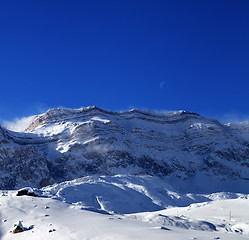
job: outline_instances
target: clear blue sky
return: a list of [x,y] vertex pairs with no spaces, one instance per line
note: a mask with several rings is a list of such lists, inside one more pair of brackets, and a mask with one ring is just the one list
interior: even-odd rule
[[78,108],[84,106],[94,105],[111,110],[126,110],[132,108],[142,108],[160,110],[177,110],[181,109],[198,112],[207,116],[220,118],[233,114],[245,117],[249,115],[249,0],[243,0],[152,0],[130,1],[88,0],[59,0],[29,1],[0,1],[0,77],[1,83],[0,106],[0,121],[40,113],[50,108],[59,107]]

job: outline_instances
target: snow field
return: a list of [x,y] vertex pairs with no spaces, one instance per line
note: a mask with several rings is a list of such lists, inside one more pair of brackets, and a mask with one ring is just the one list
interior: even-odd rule
[[[109,214],[104,214],[83,210],[80,206],[64,203],[58,200],[48,198],[24,196],[15,196],[15,191],[10,192],[6,192],[5,195],[0,197],[0,206],[1,204],[0,216],[1,220],[0,225],[1,240],[7,240],[12,239],[39,240],[43,239],[80,240],[92,239],[96,240],[133,239],[172,239],[176,240],[197,239],[224,239],[228,240],[243,239],[248,239],[247,233],[243,234],[233,233],[218,231],[202,228],[204,220],[200,221],[195,221],[196,225],[196,230],[181,227],[175,225],[169,226],[159,221],[158,216],[167,216],[171,218],[183,213],[187,216],[196,219],[199,217],[210,220],[211,214],[207,215],[211,211],[215,211],[216,208],[223,207],[224,211],[216,216],[216,223],[223,220],[227,212],[227,208],[229,206],[229,201],[232,201],[232,211],[239,209],[236,218],[232,219],[230,224],[235,224],[230,228],[241,227],[246,228],[247,224],[243,219],[247,217],[245,211],[239,207],[241,203],[248,208],[248,204],[240,199],[232,200],[223,200],[208,204],[197,205],[188,211],[188,207],[184,208],[174,208],[157,212],[150,212],[127,215]],[[9,231],[13,230],[13,224],[19,221],[22,221],[23,226],[30,229],[21,233],[13,234]]]

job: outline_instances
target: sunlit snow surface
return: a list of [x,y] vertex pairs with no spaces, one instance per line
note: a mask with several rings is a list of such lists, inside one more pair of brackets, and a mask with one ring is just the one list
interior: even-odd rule
[[[117,175],[119,176],[91,176],[46,187],[36,191],[40,197],[16,196],[17,191],[0,191],[0,235],[2,240],[13,239],[73,239],[77,240],[92,239],[192,239],[249,239],[249,200],[247,194],[225,193],[199,194],[183,192],[177,192],[173,183],[167,183],[162,179],[157,177]],[[12,234],[13,226],[17,221],[22,221],[22,225],[27,229],[23,233]]]

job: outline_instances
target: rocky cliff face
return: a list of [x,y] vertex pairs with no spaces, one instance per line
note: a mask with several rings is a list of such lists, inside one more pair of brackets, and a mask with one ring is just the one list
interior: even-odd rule
[[173,176],[183,179],[188,179],[201,172],[208,176],[215,176],[224,180],[249,180],[249,129],[248,124],[234,125],[223,125],[216,120],[206,118],[195,113],[181,111],[162,113],[140,110],[133,110],[125,112],[113,112],[94,107],[73,110],[59,108],[50,110],[36,118],[26,130],[25,133],[15,133],[0,127],[0,163],[1,167],[0,184],[0,189],[12,189],[26,185],[40,187],[55,182],[69,180],[88,175],[98,174],[109,175],[122,174],[168,176]]
[[0,186],[1,189],[13,189],[22,187],[27,185],[40,186],[45,186],[53,182],[53,180],[48,169],[46,156],[41,152],[39,152],[36,146],[28,143],[28,139],[24,138],[24,142],[15,143],[16,138],[9,133],[7,130],[0,127]]

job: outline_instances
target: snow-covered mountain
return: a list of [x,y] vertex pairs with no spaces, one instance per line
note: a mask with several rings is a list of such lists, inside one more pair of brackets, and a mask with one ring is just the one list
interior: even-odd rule
[[42,187],[47,185],[90,175],[114,175],[118,174],[164,176],[183,180],[194,181],[195,183],[204,178],[208,181],[212,179],[226,183],[230,180],[235,186],[238,181],[246,193],[249,181],[249,123],[239,124],[222,124],[216,120],[204,117],[199,114],[185,111],[164,112],[158,112],[134,109],[129,111],[121,112],[106,111],[97,107],[90,107],[78,109],[68,109],[60,108],[52,109],[41,115],[38,115],[24,132],[14,132],[0,127],[0,189],[15,189],[24,186]]
[[[76,239],[176,239],[180,240],[191,239],[247,239],[249,232],[248,211],[249,175],[249,126],[248,122],[223,125],[215,119],[206,118],[196,113],[184,111],[158,112],[137,109],[123,112],[113,112],[94,107],[76,109],[52,109],[41,115],[28,118],[29,126],[21,132],[15,132],[0,126],[0,189],[5,189],[0,191],[0,239]],[[33,196],[19,196],[16,191],[9,190],[26,186],[37,187]],[[15,222],[23,227],[22,233],[13,234]]]

